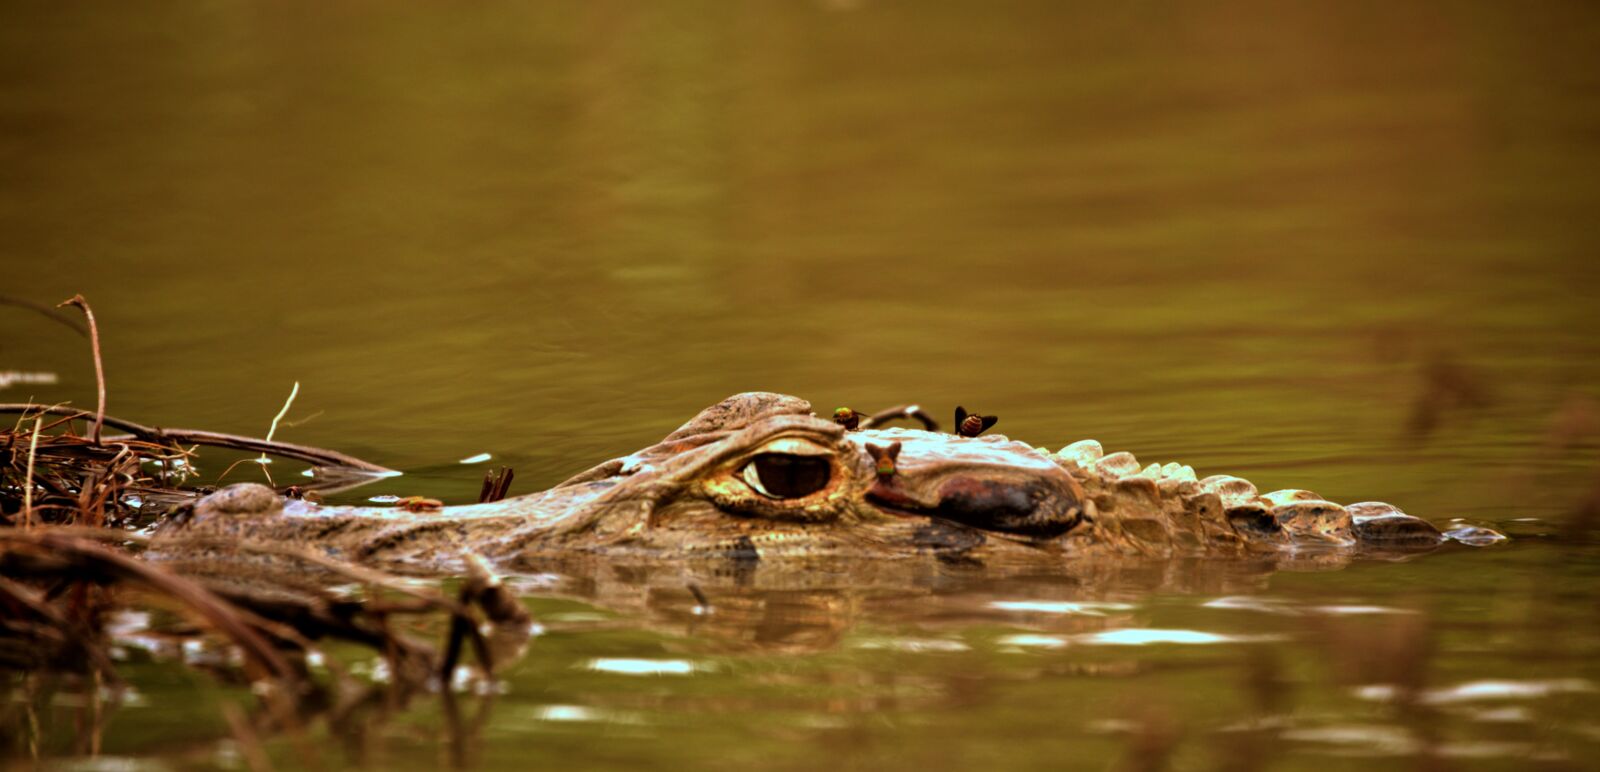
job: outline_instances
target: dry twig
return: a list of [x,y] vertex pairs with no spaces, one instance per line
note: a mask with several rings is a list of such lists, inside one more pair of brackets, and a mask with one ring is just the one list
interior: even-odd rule
[[866,429],[895,420],[914,420],[920,422],[926,431],[936,432],[940,429],[937,421],[918,405],[901,405],[881,410],[862,420],[860,424],[860,429]]
[[513,476],[513,471],[511,467],[502,467],[498,469],[486,472],[484,482],[480,492],[479,503],[489,503],[501,500],[507,496]]
[[[253,452],[261,452],[320,465],[343,467],[362,472],[381,475],[394,475],[396,471],[339,452],[291,443],[269,441],[244,436],[198,430],[151,427],[110,416],[103,416],[105,424],[129,433],[132,437],[146,441],[204,445]],[[0,414],[25,413],[44,413],[76,417],[87,417],[91,414],[78,409],[64,406],[48,406],[26,403],[0,403]],[[115,442],[124,438],[120,437],[105,438],[109,442]]]
[[30,445],[27,466],[27,470],[24,480],[24,499],[22,515],[24,529],[31,529],[34,520],[33,503],[33,482],[39,433],[40,419],[36,418],[33,431],[30,438]]
[[88,322],[96,375],[98,397],[95,423],[91,437],[97,444],[101,441],[106,402],[106,386],[99,333],[93,312],[86,299],[79,293],[57,305],[58,308],[70,305],[82,310]]

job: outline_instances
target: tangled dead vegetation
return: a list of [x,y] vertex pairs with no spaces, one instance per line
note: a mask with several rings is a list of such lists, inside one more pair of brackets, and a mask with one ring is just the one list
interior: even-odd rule
[[[255,717],[227,716],[237,741],[248,751],[262,731],[296,731],[318,712],[334,723],[375,699],[391,707],[420,692],[438,690],[448,702],[459,666],[471,653],[482,683],[491,681],[495,665],[517,656],[533,628],[525,609],[483,562],[472,562],[454,594],[292,547],[244,542],[204,544],[204,561],[147,560],[142,554],[153,530],[215,488],[197,476],[198,455],[261,454],[309,466],[310,474],[278,489],[283,495],[312,496],[358,485],[391,470],[335,451],[216,432],[150,427],[104,414],[104,379],[95,413],[60,405],[0,404],[0,415],[17,416],[8,428],[0,428],[0,685],[24,693],[0,710],[0,745],[37,754],[37,732],[12,731],[33,724],[14,715],[30,694],[54,689],[61,679],[76,680],[96,706],[105,694],[114,701],[125,687],[118,673],[119,646],[110,620],[129,608],[154,610],[174,620],[178,635],[220,642],[233,653],[212,670],[227,681],[250,685],[262,704]],[[322,649],[330,643],[356,644],[380,655],[385,678],[362,682]],[[485,497],[503,497],[511,474],[505,469],[485,481]],[[69,301],[87,313],[99,376],[98,333],[85,300]],[[419,637],[418,629],[444,630],[437,645]]]
[[[317,572],[344,582],[338,591],[309,582],[279,583],[265,575],[197,576],[138,556],[147,539],[141,535],[111,528],[39,524],[29,528],[0,528],[0,682],[25,696],[50,691],[65,677],[98,706],[100,699],[119,702],[125,685],[118,674],[119,642],[109,621],[128,608],[159,610],[178,620],[174,634],[190,640],[213,639],[234,653],[203,664],[226,683],[248,684],[261,703],[254,717],[230,716],[235,739],[246,746],[262,733],[297,733],[319,714],[334,726],[363,705],[402,706],[418,694],[437,690],[453,716],[452,687],[492,683],[496,665],[516,658],[534,628],[523,606],[482,563],[473,563],[454,595],[280,545],[243,543],[205,545],[214,560],[267,555],[287,570]],[[325,648],[332,643],[356,643],[379,654],[383,679],[359,680]],[[36,738],[16,729],[35,725],[0,714],[0,745],[24,746],[37,755]],[[441,645],[429,644],[410,630],[420,626],[445,629]],[[455,679],[469,651],[477,666],[477,678]]]
[[[108,621],[118,609],[149,606],[177,613],[192,631],[224,640],[240,653],[229,679],[252,684],[263,703],[262,720],[281,730],[302,719],[308,708],[360,703],[375,686],[357,682],[320,648],[326,641],[355,643],[380,653],[388,676],[389,698],[449,686],[468,650],[486,679],[497,663],[516,656],[531,630],[525,609],[483,562],[473,563],[455,595],[293,547],[245,542],[203,544],[205,571],[194,561],[148,561],[141,557],[150,531],[210,488],[188,485],[200,445],[279,454],[312,463],[318,475],[296,493],[339,486],[382,468],[321,449],[187,430],[156,430],[107,416],[106,425],[130,433],[96,442],[71,430],[82,412],[56,407],[3,405],[0,411],[25,412],[15,428],[0,431],[0,516],[8,527],[0,527],[0,667],[12,678],[75,673],[115,691],[121,688]],[[405,631],[414,619],[446,629],[443,642],[435,646]],[[485,487],[503,494],[504,471]]]

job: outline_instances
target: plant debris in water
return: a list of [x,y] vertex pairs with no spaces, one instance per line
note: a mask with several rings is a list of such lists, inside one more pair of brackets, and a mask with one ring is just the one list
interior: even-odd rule
[[[258,730],[297,730],[314,712],[326,712],[331,722],[378,694],[391,706],[428,687],[440,689],[448,702],[453,678],[466,650],[470,648],[484,679],[491,679],[495,663],[519,652],[532,627],[525,609],[483,562],[471,562],[455,596],[287,545],[240,542],[205,544],[207,570],[194,570],[182,560],[149,561],[140,557],[152,531],[214,488],[196,481],[200,448],[266,454],[311,464],[311,481],[279,488],[279,494],[312,497],[393,473],[380,466],[326,449],[220,433],[149,427],[104,414],[104,383],[95,413],[60,405],[0,404],[0,415],[18,416],[9,428],[0,429],[0,671],[7,689],[21,688],[25,697],[53,691],[59,678],[75,679],[97,707],[104,693],[117,700],[125,686],[117,671],[110,621],[119,609],[134,606],[170,610],[188,621],[187,630],[223,640],[240,653],[223,675],[229,681],[250,683],[262,706],[255,721],[234,713],[226,718],[246,756],[259,756]],[[387,684],[362,684],[318,649],[321,641],[357,643],[379,652],[387,669]],[[437,647],[400,631],[399,618],[436,618],[448,632]],[[486,479],[484,499],[504,497],[512,474],[505,468]],[[87,312],[99,372],[98,330],[81,296],[69,301]],[[338,593],[306,576],[331,577],[356,590]],[[38,755],[36,728],[26,740],[26,753]],[[234,573],[215,567],[232,564],[252,566]],[[104,436],[102,426],[123,434]]]

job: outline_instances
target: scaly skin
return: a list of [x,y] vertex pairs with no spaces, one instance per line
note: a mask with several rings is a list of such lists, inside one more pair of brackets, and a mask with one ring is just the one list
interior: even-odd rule
[[[1224,475],[1197,480],[1192,469],[1174,464],[1141,469],[1130,453],[1103,455],[1098,442],[1082,441],[1053,454],[996,435],[973,438],[906,429],[847,431],[832,421],[812,416],[808,402],[784,395],[746,392],[708,408],[656,445],[595,467],[549,490],[496,502],[418,514],[384,508],[325,506],[281,498],[260,484],[233,485],[198,502],[193,517],[164,529],[155,539],[155,555],[205,560],[196,544],[243,540],[304,547],[341,560],[415,572],[455,572],[467,553],[510,567],[581,555],[664,560],[710,559],[731,561],[934,558],[953,563],[1048,563],[1102,556],[1241,555],[1258,552],[1383,551],[1429,549],[1446,539],[1437,528],[1384,503],[1339,506],[1304,490],[1260,494],[1245,480]],[[878,463],[894,442],[900,447],[892,463]]]

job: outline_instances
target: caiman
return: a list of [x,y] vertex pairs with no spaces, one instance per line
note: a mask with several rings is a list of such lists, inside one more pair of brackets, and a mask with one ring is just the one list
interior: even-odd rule
[[[810,403],[794,396],[743,392],[706,409],[661,441],[631,455],[605,462],[545,491],[495,502],[424,512],[372,507],[328,506],[283,497],[262,484],[233,484],[198,501],[191,515],[168,524],[154,539],[155,554],[182,555],[186,542],[215,544],[241,540],[298,546],[334,559],[409,572],[455,572],[469,554],[509,568],[536,564],[543,557],[582,555],[655,560],[713,559],[745,563],[814,557],[882,561],[922,557],[960,564],[1019,561],[1057,563],[1092,557],[1243,556],[1266,553],[1338,552],[1345,555],[1431,549],[1451,537],[1426,521],[1383,503],[1336,504],[1306,490],[1283,490],[1262,494],[1248,481],[1234,476],[1198,477],[1192,468],[1176,464],[1143,466],[1128,452],[1105,454],[1097,441],[1078,442],[1053,453],[999,436],[968,437],[902,428],[850,430],[813,415]],[[1469,543],[1496,535],[1472,529],[1456,535]]]

